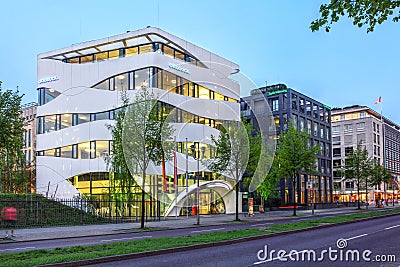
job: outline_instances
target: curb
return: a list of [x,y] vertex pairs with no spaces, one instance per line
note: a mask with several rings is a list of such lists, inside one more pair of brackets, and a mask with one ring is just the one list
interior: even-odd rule
[[[68,236],[49,238],[36,239],[22,240],[11,240],[10,242],[20,243],[29,242],[39,241],[52,240],[56,240],[68,238],[72,239],[79,238],[98,236],[106,236],[118,234],[131,234],[135,232],[131,232],[127,233],[123,232],[119,233],[117,232],[113,233],[112,232],[108,233],[96,234],[86,235]],[[222,224],[229,224],[238,223],[235,221],[223,221],[225,222],[218,223],[214,223],[206,225],[188,225],[181,227],[172,228],[166,227],[162,229],[157,229],[139,230],[142,228],[134,228],[132,229],[137,229],[136,233],[153,232],[159,231],[174,230],[184,229],[191,228],[197,228],[214,226],[218,226]],[[283,220],[288,218],[292,218],[292,216],[276,216],[280,218],[275,218],[271,221],[279,220]],[[259,218],[261,219],[257,219],[251,220],[255,222],[265,221],[265,218]],[[318,219],[318,216],[324,216],[323,214],[321,215],[315,215],[316,219]],[[241,220],[242,222],[247,220],[242,218]],[[346,215],[351,215],[349,214],[343,214]],[[310,216],[306,216],[304,217],[308,217]],[[156,228],[158,227],[153,227]]]
[[198,244],[186,246],[157,250],[112,256],[68,262],[49,264],[43,265],[39,265],[39,267],[63,267],[80,266],[94,264],[105,263],[109,262],[140,258],[159,255],[192,250],[206,248],[235,244],[249,241],[262,239],[271,237],[280,236],[309,231],[332,227],[360,222],[377,219],[395,216],[399,216],[399,212],[395,214],[391,214],[365,218],[358,219],[351,221],[329,224],[293,230],[248,237],[240,238],[236,239],[217,242]]

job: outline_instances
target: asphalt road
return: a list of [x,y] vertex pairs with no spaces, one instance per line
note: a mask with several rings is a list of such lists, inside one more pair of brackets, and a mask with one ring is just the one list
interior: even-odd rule
[[[92,266],[181,266],[216,266],[220,267],[229,266],[343,266],[400,266],[400,215],[396,216],[326,228],[252,241],[225,246],[207,248],[130,260],[93,265]],[[278,250],[282,250],[286,253],[281,252],[281,260],[278,256]],[[386,259],[386,262],[377,262],[378,259]],[[311,251],[315,252],[315,262]],[[267,251],[268,258],[264,256]],[[357,261],[357,255],[359,255],[359,261]],[[393,260],[395,256],[395,261],[387,262]]]
[[[169,229],[157,231],[138,232],[138,229],[127,229],[111,235],[106,235],[68,238],[34,241],[14,242],[0,243],[0,254],[19,252],[33,250],[43,249],[48,250],[56,248],[62,248],[74,246],[85,246],[109,243],[151,238],[184,236],[204,233],[251,228],[262,228],[269,225],[285,223],[295,222],[320,218],[326,218],[335,216],[339,216],[337,215],[319,215],[311,217],[298,217],[276,220],[265,222],[250,222],[232,223],[219,225],[195,227],[175,229]],[[354,211],[349,211],[339,214],[341,215],[354,213]]]

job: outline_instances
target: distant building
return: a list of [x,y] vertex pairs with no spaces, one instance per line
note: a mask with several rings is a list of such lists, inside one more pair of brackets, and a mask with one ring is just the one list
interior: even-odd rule
[[[355,105],[343,108],[336,108],[332,110],[332,126],[333,160],[334,192],[334,198],[344,201],[355,201],[357,198],[356,192],[357,186],[355,181],[345,180],[342,178],[339,170],[345,162],[346,156],[350,153],[360,144],[366,148],[370,157],[386,167],[392,175],[394,180],[398,181],[400,174],[400,127],[377,112],[368,107]],[[363,188],[360,196],[360,200],[372,200],[382,194],[387,198],[391,197],[395,193],[392,188],[393,184],[393,180],[389,185],[382,185],[368,190],[368,196],[366,196],[365,187]]]
[[37,109],[38,103],[33,102],[22,105],[21,108],[22,113],[21,115],[24,119],[26,124],[24,127],[24,133],[23,137],[24,141],[23,152],[25,156],[30,178],[31,184],[31,188],[28,190],[34,193],[35,189],[35,158],[36,136],[36,119]]
[[[319,170],[319,174],[300,173],[297,182],[297,204],[322,203],[327,203],[332,201],[332,173],[331,166],[332,162],[331,149],[331,114],[330,107],[284,85],[284,83],[260,88],[262,94],[257,93],[254,89],[251,95],[243,98],[241,105],[242,115],[248,118],[254,118],[253,111],[259,114],[263,107],[264,99],[267,99],[272,112],[276,132],[273,127],[268,127],[271,129],[265,129],[261,126],[261,130],[271,138],[279,139],[280,135],[286,131],[290,120],[300,130],[306,129],[311,136],[310,144],[319,144],[322,152],[316,156],[318,160],[316,168]],[[293,191],[291,181],[285,178],[280,180],[279,187],[279,193],[283,205],[293,204]]]

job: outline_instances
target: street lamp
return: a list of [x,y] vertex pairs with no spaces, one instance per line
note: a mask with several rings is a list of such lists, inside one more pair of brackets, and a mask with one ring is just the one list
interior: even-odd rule
[[[193,158],[196,159],[197,159],[197,181],[196,200],[196,204],[197,214],[196,212],[197,220],[197,225],[200,225],[200,185],[199,187],[200,173],[199,169],[200,161],[200,151],[198,151],[198,155],[196,158],[196,150],[195,145],[191,145],[190,147],[192,152]],[[201,147],[202,157],[204,156],[205,151],[205,147]]]

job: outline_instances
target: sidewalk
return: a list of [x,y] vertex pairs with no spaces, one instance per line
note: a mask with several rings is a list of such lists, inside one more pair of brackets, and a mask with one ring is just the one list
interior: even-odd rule
[[[140,223],[122,223],[120,224],[105,224],[95,225],[73,226],[58,227],[38,228],[16,229],[16,235],[12,240],[19,241],[26,241],[74,237],[113,234],[136,231],[140,231]],[[145,223],[145,227],[163,229],[173,229],[217,225],[233,223],[235,216],[233,213],[228,215],[200,215],[200,226],[196,226],[196,216],[183,216],[162,218],[158,221]],[[293,211],[290,209],[286,211],[270,211],[263,213],[257,213],[251,217],[240,214],[240,220],[247,221],[261,222],[292,218]],[[315,215],[339,215],[346,212],[359,212],[353,207],[344,207],[340,208],[315,210]],[[300,218],[312,217],[311,210],[297,210],[297,213]],[[374,210],[379,211],[394,208],[390,206],[383,209],[378,209],[370,206],[369,210]],[[4,234],[2,230],[0,237]],[[396,204],[395,208],[399,207]]]

